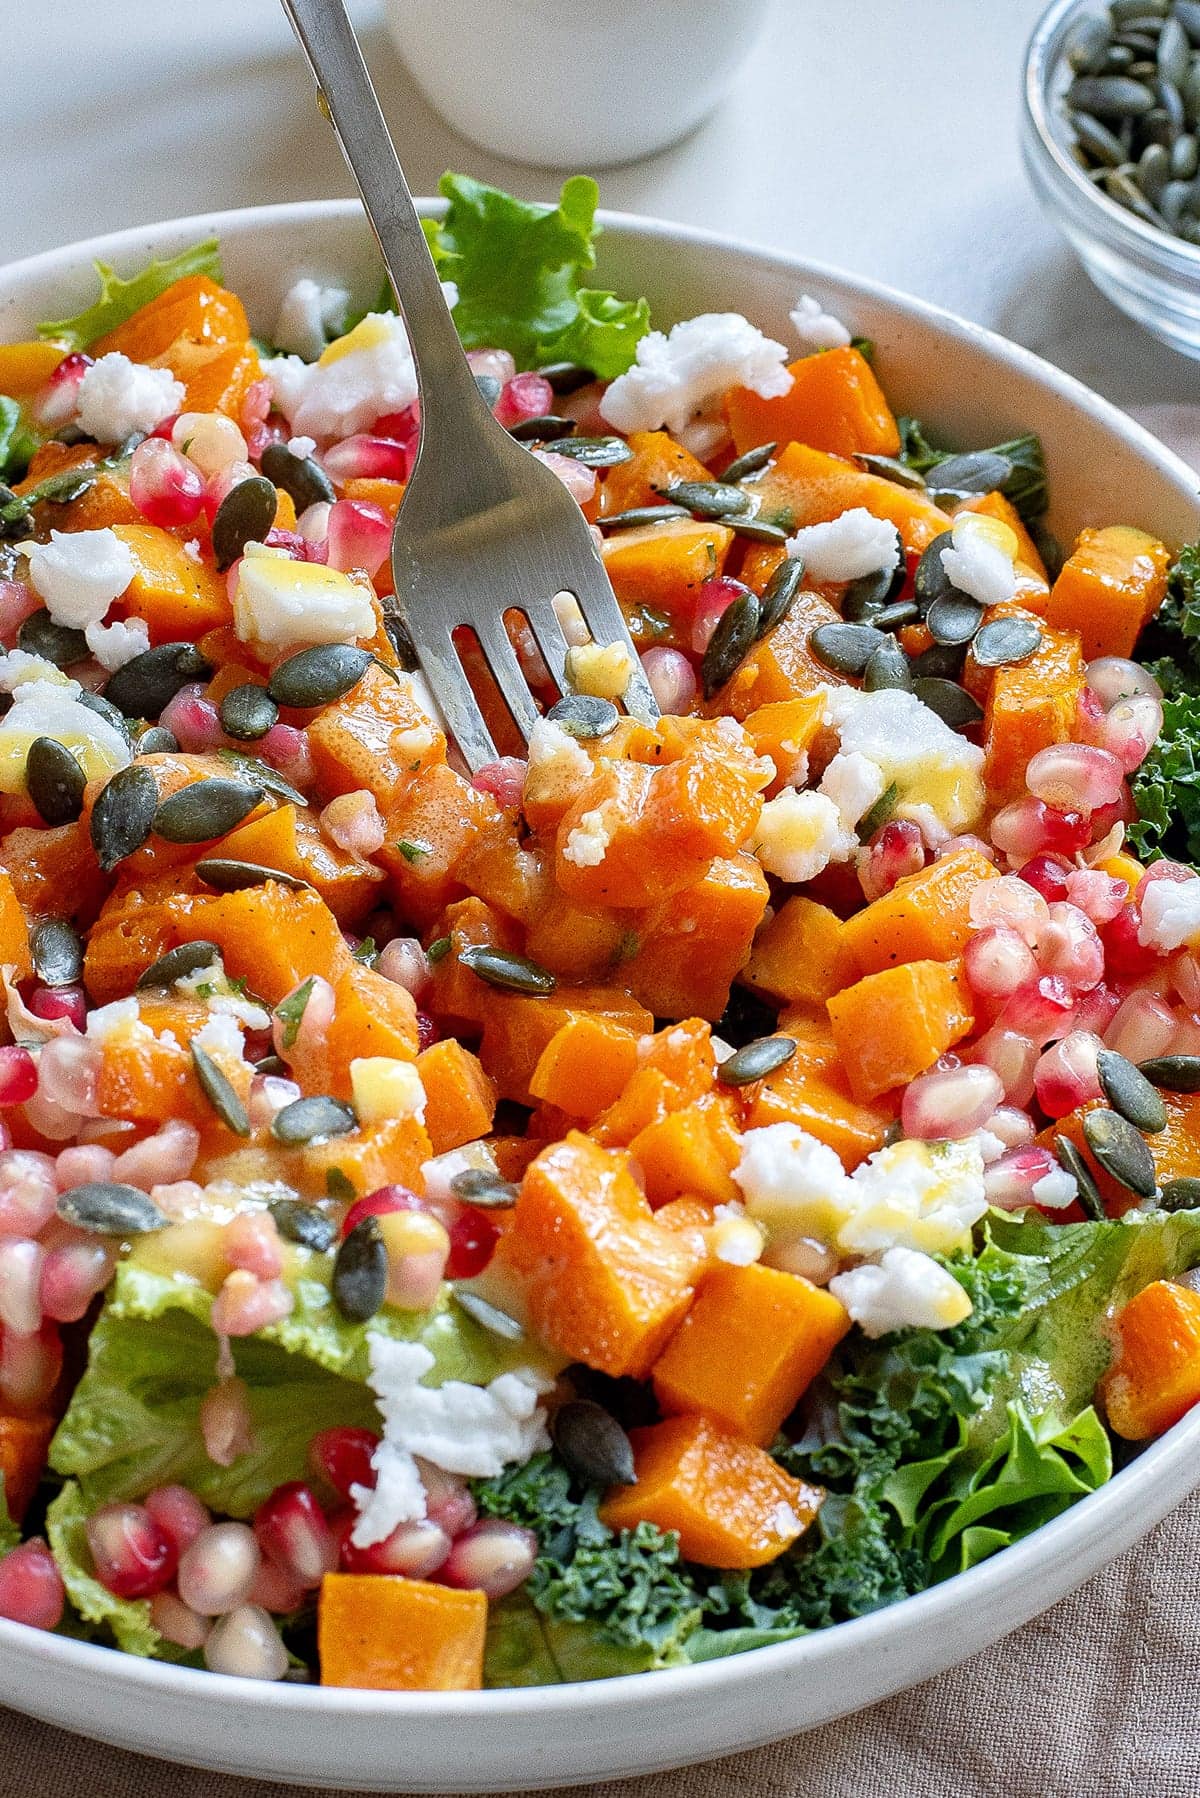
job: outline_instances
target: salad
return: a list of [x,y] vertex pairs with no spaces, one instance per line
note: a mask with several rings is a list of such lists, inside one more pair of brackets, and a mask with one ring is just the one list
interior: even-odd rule
[[787,345],[734,313],[654,327],[644,301],[592,288],[595,184],[575,177],[551,208],[449,174],[430,242],[477,379],[499,419],[566,483],[593,529],[663,716],[652,728],[622,713],[629,650],[592,641],[565,597],[568,692],[557,691],[521,618],[508,627],[542,712],[527,746],[464,643],[500,759],[471,776],[442,730],[392,598],[388,543],[420,433],[413,359],[389,295],[357,297],[316,272],[291,284],[268,340],[255,336],[209,242],[125,279],[102,266],[94,305],[0,351],[0,1437],[0,1616],[146,1656],[245,1677],[388,1689],[468,1689],[600,1678],[731,1655],[866,1614],[973,1566],[1061,1513],[1200,1399],[1200,644],[1200,546],[1166,545],[1129,521],[1099,521],[1062,546],[1046,530],[1047,473],[1036,437],[962,447],[888,405],[885,360],[812,297],[798,295]]

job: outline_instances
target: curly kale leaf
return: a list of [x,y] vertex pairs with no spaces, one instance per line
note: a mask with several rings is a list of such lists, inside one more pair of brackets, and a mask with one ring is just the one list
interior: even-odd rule
[[1200,862],[1200,695],[1188,693],[1164,700],[1164,720],[1161,735],[1133,778],[1132,789],[1138,817],[1127,828],[1128,840],[1137,854],[1152,859],[1166,856],[1189,862]]

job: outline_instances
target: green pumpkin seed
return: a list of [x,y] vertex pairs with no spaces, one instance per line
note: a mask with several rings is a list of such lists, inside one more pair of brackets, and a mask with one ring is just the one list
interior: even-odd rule
[[1139,81],[1123,75],[1081,76],[1071,83],[1066,96],[1067,104],[1073,109],[1086,111],[1098,119],[1120,121],[1148,113],[1155,106],[1155,95],[1151,88]]
[[1149,1146],[1138,1130],[1117,1112],[1101,1108],[1084,1113],[1083,1130],[1087,1146],[1104,1171],[1128,1190],[1143,1198],[1152,1198],[1157,1188],[1155,1165]]
[[1102,122],[1086,112],[1075,112],[1071,120],[1078,142],[1089,155],[1105,166],[1115,167],[1125,160],[1125,148],[1119,139]]
[[636,1483],[636,1475],[632,1445],[626,1432],[617,1420],[600,1405],[591,1400],[579,1399],[559,1405],[551,1425],[551,1435],[558,1454],[571,1473],[585,1485],[597,1488]]
[[730,680],[759,636],[761,615],[759,601],[753,593],[747,592],[734,599],[719,619],[701,661],[701,678],[704,697],[709,700]]
[[25,769],[25,781],[28,795],[39,815],[48,826],[60,826],[74,822],[82,813],[86,779],[83,768],[70,750],[53,738],[43,736],[35,739],[28,750]]
[[942,551],[953,546],[952,533],[947,531],[940,534],[929,544],[919,560],[914,576],[914,598],[921,612],[925,613],[937,599],[951,596],[957,591],[945,570],[942,560]]
[[857,458],[868,471],[908,490],[923,490],[926,486],[926,477],[895,457],[871,454],[859,454]]
[[788,557],[778,565],[769,578],[759,602],[758,637],[762,639],[786,618],[802,586],[804,575],[804,563],[799,557]]
[[485,1169],[469,1168],[454,1176],[449,1184],[457,1199],[481,1209],[511,1209],[515,1204],[520,1190],[516,1185],[500,1177],[497,1173]]
[[609,532],[652,525],[690,517],[690,513],[682,506],[670,504],[637,507],[603,518],[599,522],[604,531]]
[[1115,1051],[1105,1048],[1097,1055],[1097,1072],[1102,1090],[1113,1110],[1138,1130],[1145,1133],[1156,1134],[1165,1129],[1168,1119],[1168,1111],[1156,1088],[1134,1064]]
[[1132,177],[1121,170],[1105,171],[1103,184],[1109,196],[1145,222],[1153,225],[1164,226],[1165,222],[1157,212],[1144,198]]
[[136,742],[136,753],[140,756],[178,753],[180,749],[179,741],[170,730],[160,726],[151,726],[139,735]]
[[1111,29],[1106,19],[1097,16],[1082,19],[1072,29],[1067,41],[1065,54],[1069,66],[1076,74],[1090,74],[1098,72],[1102,68],[1111,40]]
[[1060,1165],[1075,1178],[1077,1189],[1077,1203],[1091,1221],[1105,1221],[1107,1214],[1098,1188],[1091,1170],[1075,1143],[1068,1136],[1054,1135],[1054,1150]]
[[1188,1094],[1200,1091],[1200,1055],[1174,1054],[1147,1059],[1138,1064],[1139,1070],[1154,1086],[1164,1090]]
[[287,1146],[298,1146],[347,1134],[358,1128],[356,1114],[349,1105],[328,1095],[297,1099],[281,1109],[272,1120],[271,1131],[276,1140]]
[[137,990],[163,989],[220,961],[221,952],[216,944],[205,940],[196,940],[178,945],[161,956],[140,975],[136,983]]
[[982,709],[970,694],[951,679],[924,677],[915,680],[914,691],[918,699],[954,730],[961,730],[980,722],[984,715]]
[[941,493],[964,494],[986,494],[1001,488],[1010,480],[1014,467],[1009,458],[995,451],[985,450],[954,455],[937,464],[926,477],[929,488]]
[[84,632],[53,621],[48,611],[42,610],[32,614],[22,622],[17,635],[17,644],[22,651],[38,657],[60,669],[66,669],[86,659],[90,653]]
[[711,520],[723,519],[731,515],[749,512],[751,497],[735,485],[721,481],[701,482],[684,480],[670,483],[665,491],[667,499],[686,508],[700,518]]
[[214,672],[212,665],[192,643],[176,642],[154,647],[133,658],[112,674],[105,687],[104,697],[126,717],[155,719],[182,688],[190,683],[206,681]]
[[[76,702],[91,710],[101,717],[120,735],[130,748],[134,748],[134,740],[127,718],[103,696],[83,690],[78,694]],[[172,737],[173,748],[179,747]]]
[[1200,0],[1175,0],[1173,11],[1175,17],[1179,20],[1192,44],[1200,47]]
[[191,1044],[191,1052],[198,1083],[220,1119],[233,1134],[247,1139],[251,1133],[250,1121],[245,1105],[233,1085],[215,1061],[199,1043],[193,1040]]
[[1163,22],[1157,45],[1156,59],[1159,76],[1165,81],[1178,87],[1187,76],[1191,62],[1191,48],[1188,37],[1183,25],[1177,17],[1168,17]]
[[763,1037],[746,1044],[718,1065],[716,1077],[721,1084],[733,1087],[745,1086],[762,1079],[792,1059],[796,1053],[797,1045],[794,1039],[780,1035]]
[[287,493],[294,503],[297,514],[302,514],[310,505],[333,502],[336,497],[334,486],[319,464],[311,457],[302,457],[296,454],[284,443],[274,443],[265,448],[261,457],[262,473],[274,487]]
[[1171,149],[1171,170],[1173,178],[1178,181],[1189,182],[1194,178],[1200,166],[1200,142],[1192,131],[1180,135]]
[[883,641],[882,634],[870,625],[832,623],[816,627],[809,635],[808,646],[811,652],[821,664],[835,673],[852,676],[862,674],[871,658]]
[[863,691],[870,692],[888,690],[913,691],[913,678],[908,657],[893,637],[885,637],[869,659],[863,672]]
[[899,795],[898,783],[892,782],[859,821],[855,831],[859,841],[865,844],[892,818]]
[[919,609],[914,601],[903,601],[885,607],[875,615],[871,621],[877,630],[884,632],[894,632],[919,618]]
[[193,844],[211,841],[225,835],[246,819],[264,798],[262,788],[217,777],[209,777],[182,788],[161,802],[154,816],[153,832],[165,841],[177,844]]
[[298,807],[307,808],[308,802],[306,796],[290,784],[271,766],[259,758],[229,749],[222,748],[217,752],[220,759],[236,771],[239,776],[248,782],[260,786],[268,793]]
[[550,383],[552,389],[556,394],[565,395],[575,392],[580,388],[591,383],[595,378],[593,372],[582,365],[568,361],[560,361],[539,367],[537,372]]
[[410,673],[418,671],[420,667],[420,659],[406,622],[397,613],[388,611],[386,599],[383,603],[385,613],[384,620],[385,631],[401,669]]
[[90,818],[90,838],[101,868],[108,873],[141,846],[149,836],[158,803],[157,787],[150,770],[135,763],[113,775],[100,792]]
[[993,620],[983,625],[973,639],[972,652],[976,664],[981,667],[998,667],[1018,663],[1026,659],[1041,647],[1042,631],[1032,619],[1013,616]]
[[556,447],[556,453],[561,454],[592,468],[604,468],[620,465],[633,459],[633,451],[623,439],[614,436],[592,437],[573,436],[562,440]]
[[329,644],[306,649],[287,659],[276,668],[270,679],[267,690],[271,699],[279,706],[305,710],[334,703],[351,691],[362,678],[373,659],[368,651],[343,644]]
[[228,893],[256,887],[272,882],[294,891],[311,890],[310,883],[297,876],[267,866],[224,857],[206,857],[197,862],[195,872],[205,883],[219,892]]
[[934,642],[943,645],[964,645],[971,641],[980,627],[984,616],[984,607],[967,596],[955,593],[935,600],[926,614],[926,623]]
[[264,1056],[253,1063],[254,1072],[258,1074],[283,1077],[287,1075],[289,1071],[287,1065],[279,1055],[273,1053]]
[[348,1321],[364,1323],[376,1315],[385,1301],[388,1278],[388,1257],[378,1222],[373,1216],[361,1220],[342,1241],[335,1257],[331,1279],[331,1292],[336,1307]]
[[39,921],[30,932],[31,955],[36,976],[46,986],[55,987],[73,984],[82,978],[84,954],[82,941],[74,928],[66,919],[48,918]]
[[1158,207],[1161,203],[1163,192],[1170,178],[1170,153],[1163,144],[1153,143],[1147,145],[1138,161],[1137,179],[1143,194],[1152,205]]
[[264,737],[278,720],[278,706],[264,687],[253,683],[246,683],[233,689],[222,699],[219,709],[220,722],[226,734],[240,741],[253,741]]
[[452,1295],[456,1304],[476,1323],[493,1335],[505,1340],[516,1342],[525,1339],[525,1329],[519,1321],[475,1293],[457,1287]]
[[752,448],[733,460],[723,471],[722,479],[725,483],[733,484],[749,479],[763,471],[770,463],[778,446],[775,440]]
[[733,531],[737,536],[756,542],[781,546],[787,543],[789,532],[781,527],[761,519],[753,519],[738,515],[728,514],[722,516],[721,522]]
[[337,1238],[337,1228],[332,1218],[316,1206],[297,1199],[282,1199],[270,1200],[267,1208],[281,1236],[286,1240],[319,1253],[326,1253],[332,1248]]
[[570,735],[580,741],[598,740],[610,735],[619,722],[620,714],[612,702],[601,697],[581,694],[571,694],[565,696],[554,704],[546,715]]
[[57,1215],[65,1221],[93,1234],[122,1238],[155,1232],[165,1227],[170,1220],[144,1191],[127,1184],[112,1182],[86,1182],[59,1194],[56,1206]]
[[564,416],[548,414],[520,421],[508,427],[509,433],[516,441],[529,442],[556,442],[572,434],[577,428],[575,420]]
[[467,946],[458,952],[460,962],[487,983],[503,990],[508,990],[531,996],[547,995],[555,990],[557,982],[553,974],[525,957],[484,944]]
[[879,612],[888,606],[903,583],[905,576],[904,565],[902,561],[896,568],[881,569],[848,583],[843,594],[842,615],[847,622],[874,624]]
[[1158,1206],[1165,1211],[1171,1212],[1200,1208],[1200,1178],[1181,1176],[1163,1182],[1158,1198]]
[[929,648],[910,658],[914,678],[919,680],[927,678],[957,680],[963,669],[966,657],[966,646],[956,646],[932,644]]
[[274,484],[265,475],[249,476],[231,488],[221,503],[213,520],[211,538],[216,567],[219,572],[225,571],[243,554],[248,543],[265,541],[274,524],[279,499]]

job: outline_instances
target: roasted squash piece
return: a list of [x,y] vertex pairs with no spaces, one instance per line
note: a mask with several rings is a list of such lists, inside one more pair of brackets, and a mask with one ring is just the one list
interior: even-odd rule
[[318,1653],[322,1686],[391,1691],[444,1691],[479,1690],[482,1686],[488,1603],[483,1591],[458,1589],[392,1575],[328,1573],[322,1581],[318,1606]]

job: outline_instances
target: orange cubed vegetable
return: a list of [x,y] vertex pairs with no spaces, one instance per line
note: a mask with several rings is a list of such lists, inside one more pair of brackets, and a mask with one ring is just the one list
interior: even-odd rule
[[1160,1279],[1145,1287],[1118,1312],[1114,1324],[1115,1350],[1113,1363],[1099,1384],[1111,1428],[1126,1440],[1140,1440],[1163,1433],[1200,1400],[1200,1294],[1170,1281]]
[[822,625],[839,621],[839,614],[826,598],[816,592],[800,590],[786,618],[753,647],[721,691],[706,708],[711,715],[729,714],[741,720],[771,705],[807,697],[830,684],[839,684],[840,679],[819,662],[808,646],[812,632]]
[[388,872],[390,888],[398,910],[422,927],[429,925],[442,909],[463,895],[465,888],[458,874],[463,860],[484,834],[503,825],[503,815],[492,794],[477,790],[460,774],[441,760],[415,774],[387,813],[388,840],[375,858]]
[[971,933],[969,906],[971,894],[980,881],[996,878],[999,870],[982,852],[967,847],[942,857],[912,875],[901,878],[891,890],[847,919],[842,927],[842,941],[863,974],[874,973],[898,963],[917,960],[947,961],[961,952]]
[[734,537],[732,530],[718,523],[680,518],[614,532],[603,543],[604,566],[618,598],[627,608],[645,606],[670,612],[682,607],[704,582],[720,575]]
[[171,368],[185,386],[185,409],[197,412],[218,411],[237,421],[241,419],[249,389],[263,377],[257,349],[250,343],[233,343],[208,349],[195,347],[184,340],[178,340],[158,359],[161,364]]
[[433,1155],[439,1155],[485,1135],[491,1129],[497,1102],[497,1090],[476,1056],[453,1038],[445,1038],[424,1050],[417,1058],[417,1067],[425,1093],[425,1125],[430,1137]]
[[1078,632],[1085,661],[1104,656],[1131,657],[1137,636],[1163,603],[1171,554],[1163,543],[1144,532],[1128,526],[1116,525],[1083,530],[1050,592],[1045,616],[1057,630]]
[[910,1082],[970,1031],[974,1021],[970,995],[959,964],[922,959],[868,975],[826,1002],[832,1029],[852,1095],[863,1104],[898,1086]]
[[26,918],[10,875],[0,868],[0,964],[12,970],[12,976],[17,982],[26,979],[33,973],[32,955]]
[[403,674],[398,681],[373,664],[345,698],[325,707],[308,727],[307,734],[318,785],[327,796],[369,790],[384,813],[388,813],[419,771],[445,759],[445,737],[417,702],[411,682]]
[[486,987],[480,1001],[483,1032],[479,1058],[505,1098],[529,1104],[533,1097],[530,1081],[550,1041],[575,1012],[598,1014],[641,1036],[652,1030],[653,1018],[621,988],[561,986],[545,997],[520,995]]
[[590,1122],[617,1099],[638,1065],[638,1038],[630,1029],[596,1013],[578,1012],[569,1017],[548,1042],[530,1077],[529,1088],[533,1098],[555,1105],[573,1117]]
[[796,1042],[796,1052],[788,1062],[747,1090],[746,1130],[784,1121],[796,1124],[834,1150],[849,1172],[883,1144],[887,1130],[896,1117],[895,1108],[882,1101],[864,1105],[852,1097],[827,1017],[785,1012],[779,1017],[778,1030]]
[[22,909],[28,918],[47,915],[91,919],[107,891],[108,880],[99,868],[86,823],[81,819],[73,823],[50,828],[21,826],[0,837],[0,867],[8,874]]
[[897,525],[905,550],[921,552],[950,525],[950,517],[934,504],[921,489],[909,489],[862,470],[854,462],[796,442],[788,444],[755,484],[760,501],[758,516],[791,530],[836,518],[848,509],[862,507],[873,515]]
[[601,1519],[614,1531],[633,1527],[646,1520],[665,1532],[677,1532],[682,1557],[706,1566],[744,1570],[773,1561],[800,1536],[816,1516],[824,1493],[788,1475],[762,1448],[730,1432],[712,1418],[695,1414],[667,1418],[661,1423],[631,1431],[637,1484],[610,1489],[600,1508]]
[[753,743],[756,754],[769,756],[775,764],[779,781],[786,783],[795,778],[801,757],[806,755],[822,728],[825,696],[818,690],[794,699],[779,701],[761,706],[745,718],[744,726]]
[[56,1426],[54,1417],[41,1413],[21,1416],[2,1413],[0,1417],[0,1497],[11,1521],[19,1526],[32,1500],[46,1464],[49,1445]]
[[152,644],[195,640],[206,632],[228,622],[231,612],[225,579],[208,563],[191,559],[179,539],[164,529],[147,524],[118,523],[113,526],[114,534],[124,542],[134,562],[135,574],[123,598],[130,614],[146,622]]
[[298,1152],[304,1183],[317,1197],[329,1192],[331,1178],[347,1181],[359,1197],[388,1184],[398,1184],[420,1191],[422,1165],[431,1155],[430,1137],[424,1127],[413,1117],[388,1119],[363,1127],[354,1133],[311,1143]]
[[1043,624],[1041,646],[1023,663],[996,669],[987,698],[984,723],[985,777],[990,797],[998,804],[1021,796],[1025,790],[1025,772],[1028,762],[1039,750],[1071,739],[1076,724],[1078,700],[1086,682],[1085,665],[1077,634],[1063,633]]
[[266,867],[308,882],[329,907],[340,924],[350,926],[360,921],[380,901],[383,877],[379,869],[333,844],[309,811],[299,811],[294,804],[284,804],[237,827],[222,840],[222,856]]
[[789,898],[756,936],[749,960],[741,976],[747,985],[784,1003],[823,1006],[826,1000],[858,977],[859,968],[845,938],[846,925],[827,907],[801,894]]
[[706,482],[711,478],[708,469],[665,431],[631,432],[627,440],[633,458],[611,468],[604,476],[601,491],[601,516],[608,517],[625,510],[661,503],[669,487],[677,481]]
[[0,344],[0,393],[13,397],[20,397],[34,393],[50,376],[65,354],[62,345],[38,340]]
[[460,1691],[481,1689],[488,1606],[484,1592],[473,1589],[458,1589],[394,1575],[327,1573],[322,1580],[318,1608],[318,1653],[322,1686],[389,1691]]
[[219,946],[227,973],[246,981],[250,991],[272,1006],[312,973],[334,982],[351,957],[331,911],[314,891],[291,889],[270,881],[258,886],[208,899],[186,899],[172,906],[180,941],[207,940]]
[[636,951],[620,968],[634,995],[657,1016],[719,1018],[727,1006],[731,983],[746,962],[770,895],[767,880],[757,860],[745,852],[712,860],[699,881],[648,911],[635,929]]
[[740,1156],[740,1137],[725,1102],[713,1095],[646,1125],[631,1141],[629,1148],[641,1171],[649,1202],[654,1209],[686,1194],[717,1204],[735,1201],[740,1195],[730,1175]]
[[139,976],[179,940],[177,919],[168,902],[195,888],[196,881],[172,867],[158,875],[121,878],[105,902],[87,938],[84,961],[84,982],[95,1004],[105,1004],[131,993]]
[[293,1076],[308,1093],[327,1093],[346,1100],[352,1096],[351,1063],[358,1058],[380,1057],[410,1061],[416,1057],[418,1040],[415,1002],[409,992],[371,968],[348,957],[334,983],[334,1018],[315,1040],[309,1033],[300,1034],[293,1045],[282,1052]]
[[656,1396],[665,1414],[703,1412],[759,1446],[767,1446],[851,1324],[845,1308],[832,1295],[799,1276],[760,1265],[735,1266],[719,1264],[704,1276],[689,1312],[653,1369],[652,1379]]
[[896,421],[872,368],[860,351],[850,344],[803,357],[789,365],[793,385],[782,395],[765,399],[746,387],[732,390],[726,400],[726,413],[738,454],[770,440],[786,444],[796,442],[847,457],[862,454],[896,455],[901,445]]
[[196,344],[215,346],[248,340],[249,326],[245,310],[239,297],[204,274],[196,274],[177,280],[88,348],[95,357],[119,350],[135,362],[147,362],[160,356],[180,339]]

